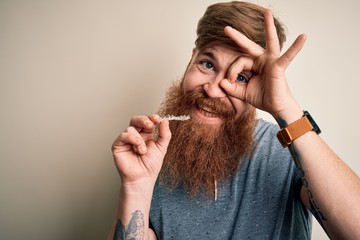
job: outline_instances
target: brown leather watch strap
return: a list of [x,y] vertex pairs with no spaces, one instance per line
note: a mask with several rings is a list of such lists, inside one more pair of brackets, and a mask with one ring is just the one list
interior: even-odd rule
[[291,144],[295,139],[312,130],[313,130],[313,127],[308,118],[304,115],[303,117],[287,126],[279,131],[277,135],[278,139],[282,145],[284,147],[285,147]]

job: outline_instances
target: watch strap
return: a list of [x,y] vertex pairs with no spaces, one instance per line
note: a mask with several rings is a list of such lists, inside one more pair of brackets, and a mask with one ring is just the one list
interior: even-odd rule
[[278,133],[277,136],[278,140],[279,140],[283,147],[285,147],[291,144],[294,140],[308,132],[314,129],[313,125],[312,124],[309,120],[307,116],[308,115],[303,115],[300,119],[292,123],[286,127],[281,129]]

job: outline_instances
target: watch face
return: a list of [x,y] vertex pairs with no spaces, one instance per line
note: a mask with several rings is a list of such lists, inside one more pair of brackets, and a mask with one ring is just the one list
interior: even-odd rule
[[313,131],[317,133],[318,134],[322,133],[321,132],[320,128],[318,126],[312,117],[309,112],[305,111],[304,110],[304,115],[306,116],[313,127]]

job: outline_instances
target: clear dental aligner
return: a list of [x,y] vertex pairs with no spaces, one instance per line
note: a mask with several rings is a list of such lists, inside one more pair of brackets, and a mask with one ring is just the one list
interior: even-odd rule
[[169,121],[173,120],[180,121],[185,121],[190,119],[190,116],[188,115],[175,116],[173,115],[167,115],[163,116],[158,119],[158,123],[159,123],[164,120],[169,120]]

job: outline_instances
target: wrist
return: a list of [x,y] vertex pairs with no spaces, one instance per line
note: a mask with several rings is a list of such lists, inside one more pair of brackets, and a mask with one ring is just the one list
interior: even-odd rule
[[120,192],[122,195],[146,198],[148,198],[152,196],[153,189],[154,189],[156,179],[154,182],[152,179],[142,179],[144,180],[140,180],[133,182],[131,182],[121,181],[121,185]]
[[277,133],[277,137],[283,147],[287,147],[288,146],[295,140],[310,131],[314,131],[317,135],[318,134],[322,133],[320,129],[312,117],[309,112],[305,111],[302,113],[304,113],[302,117],[286,126],[281,128],[281,130]]
[[288,107],[283,110],[273,114],[272,115],[275,119],[281,128],[283,128],[296,121],[302,117],[303,115],[303,111],[297,103],[293,103],[288,105],[290,106]]

